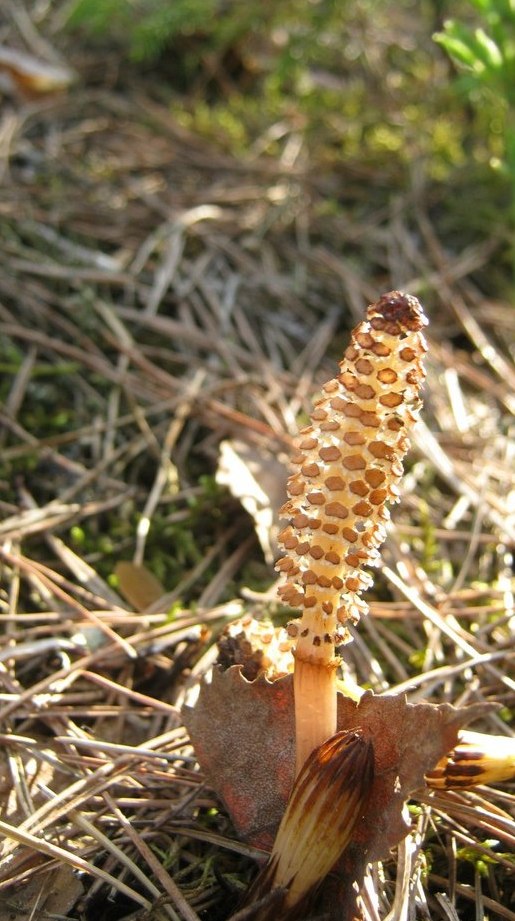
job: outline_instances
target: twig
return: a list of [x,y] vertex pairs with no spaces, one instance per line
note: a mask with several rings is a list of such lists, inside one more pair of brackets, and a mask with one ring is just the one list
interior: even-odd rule
[[95,865],[90,863],[78,855],[27,832],[15,828],[2,820],[0,820],[0,831],[6,838],[14,840],[23,845],[54,859],[60,860],[76,869],[98,878],[148,910],[153,906],[150,902],[133,889]]
[[[165,891],[172,900],[185,921],[200,921],[198,915],[191,907],[174,881],[160,864],[155,855],[119,809],[111,796],[105,791],[104,798],[127,835],[153,872]],[[158,891],[156,887],[152,886],[157,897]],[[165,911],[171,907],[165,904],[164,906]]]

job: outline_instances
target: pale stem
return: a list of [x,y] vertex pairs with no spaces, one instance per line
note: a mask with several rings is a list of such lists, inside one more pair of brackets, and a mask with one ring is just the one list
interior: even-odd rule
[[301,659],[297,650],[295,658],[294,687],[296,742],[296,777],[312,751],[337,732],[337,687],[336,672],[339,662],[335,657],[328,661],[315,663]]

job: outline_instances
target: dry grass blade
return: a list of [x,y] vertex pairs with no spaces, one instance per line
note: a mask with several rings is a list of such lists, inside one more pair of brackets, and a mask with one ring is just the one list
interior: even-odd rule
[[150,902],[124,883],[82,858],[78,854],[74,854],[63,848],[14,827],[0,819],[0,832],[8,839],[16,841],[21,844],[54,859],[61,860],[75,868],[99,878],[141,905],[148,910],[152,907]]
[[391,910],[385,917],[385,921],[405,921],[410,915],[414,908],[412,895],[420,872],[420,865],[417,867],[417,858],[422,844],[423,836],[409,836],[398,846],[398,866],[394,898]]
[[[286,617],[274,602],[273,570],[262,555],[252,520],[215,477],[222,442],[238,440],[265,468],[271,455],[286,479],[293,435],[367,305],[391,287],[409,291],[423,300],[431,321],[425,424],[418,429],[397,514],[386,544],[367,622],[343,652],[345,685],[460,705],[485,701],[499,705],[479,729],[503,736],[513,709],[514,541],[513,421],[515,378],[512,365],[513,306],[499,295],[485,296],[499,267],[496,239],[470,237],[456,250],[456,232],[446,230],[440,184],[421,177],[408,187],[397,157],[346,161],[300,125],[296,103],[240,157],[229,153],[231,128],[221,123],[201,136],[183,126],[192,111],[189,98],[177,117],[168,97],[170,74],[148,74],[108,53],[100,59],[74,38],[68,46],[82,78],[63,95],[29,101],[17,95],[6,100],[0,122],[0,685],[1,913],[15,900],[30,918],[47,909],[29,895],[32,884],[47,888],[56,865],[78,869],[84,886],[80,904],[65,911],[86,921],[141,921],[142,915],[223,921],[234,913],[258,852],[240,840],[201,775],[179,713],[215,660],[214,642],[226,624],[246,614]],[[419,917],[470,921],[477,896],[483,913],[514,921],[508,900],[515,805],[512,786],[505,783],[472,791],[420,791],[414,806],[414,835],[394,861],[370,868],[361,897],[365,921]],[[2,46],[55,62],[53,43],[70,42],[58,25],[63,3],[7,2],[0,13]],[[119,562],[144,565],[165,593],[142,612],[121,598],[115,572]],[[430,47],[431,28],[417,10],[416,26],[421,48]],[[478,891],[470,852],[486,858],[487,872]],[[363,58],[394,46],[375,32]],[[268,521],[278,514],[273,491],[264,492]],[[402,9],[395,6],[395,49]],[[223,104],[234,99],[233,74]],[[375,70],[368,99],[379,92]],[[424,875],[426,848],[433,867]],[[399,110],[392,119],[397,138]]]
[[29,560],[20,555],[12,555],[4,549],[0,549],[0,558],[3,562],[29,574],[44,586],[50,593],[55,595],[60,600],[73,607],[83,616],[85,620],[90,620],[95,627],[116,645],[120,646],[125,654],[132,658],[137,655],[129,644],[125,642],[123,638],[100,620],[93,611],[87,609],[64,591],[58,583],[60,579],[55,573],[33,560]]
[[[410,586],[388,567],[383,567],[383,573],[390,582],[401,591],[404,596],[409,599],[425,618],[437,627],[440,632],[453,641],[458,648],[473,660],[477,658],[477,650],[464,636],[464,631],[457,632],[444,616],[423,600],[417,592],[413,590]],[[508,687],[511,691],[515,691],[515,682],[509,676],[505,675],[493,666],[489,665],[488,657],[485,661],[486,668],[494,674],[496,678]]]
[[[161,884],[164,890],[179,910],[185,921],[200,921],[197,913],[193,911],[177,886],[161,865],[158,859],[145,842],[135,831],[109,795],[105,793],[104,798],[117,817],[121,826],[125,831],[128,837],[135,845],[139,853]],[[139,871],[140,876],[151,890],[155,898],[159,898],[159,890],[147,878],[144,874]],[[164,905],[165,910],[170,906]]]
[[[493,899],[482,895],[482,900],[484,907],[494,914],[494,915],[507,921],[515,921],[515,913],[504,905]],[[457,889],[458,894],[476,905],[478,904],[478,894],[476,889],[470,886],[458,884]],[[438,885],[446,887],[448,883],[446,879],[436,874],[431,874],[432,881]],[[455,911],[448,916],[454,921],[459,917]]]

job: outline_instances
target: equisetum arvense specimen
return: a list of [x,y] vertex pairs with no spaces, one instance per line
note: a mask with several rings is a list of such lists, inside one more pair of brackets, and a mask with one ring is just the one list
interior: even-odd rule
[[299,470],[288,479],[288,500],[280,513],[290,521],[279,537],[287,554],[276,565],[287,581],[279,589],[283,601],[302,610],[302,617],[289,625],[289,633],[295,640],[294,688],[296,731],[296,768],[298,772],[311,751],[336,732],[336,671],[339,661],[334,648],[350,639],[347,623],[355,623],[368,609],[360,594],[373,582],[362,566],[376,563],[389,515],[386,503],[398,500],[398,483],[403,473],[402,460],[408,448],[408,435],[420,407],[419,392],[424,379],[423,358],[427,349],[422,330],[427,323],[417,298],[396,291],[386,294],[368,308],[366,319],[355,328],[336,377],[326,383],[311,415],[311,424],[301,431],[293,463]]

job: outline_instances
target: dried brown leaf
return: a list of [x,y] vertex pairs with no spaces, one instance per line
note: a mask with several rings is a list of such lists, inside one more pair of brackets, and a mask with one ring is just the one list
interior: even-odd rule
[[8,898],[9,911],[6,915],[10,921],[31,921],[35,917],[66,917],[83,895],[85,886],[71,867],[63,864],[54,870],[46,873],[42,876],[36,876],[25,882],[11,893]]
[[161,599],[165,594],[164,587],[154,574],[143,565],[135,564],[129,561],[119,561],[115,568],[115,573],[118,579],[119,589],[124,598],[138,611],[142,612]]

